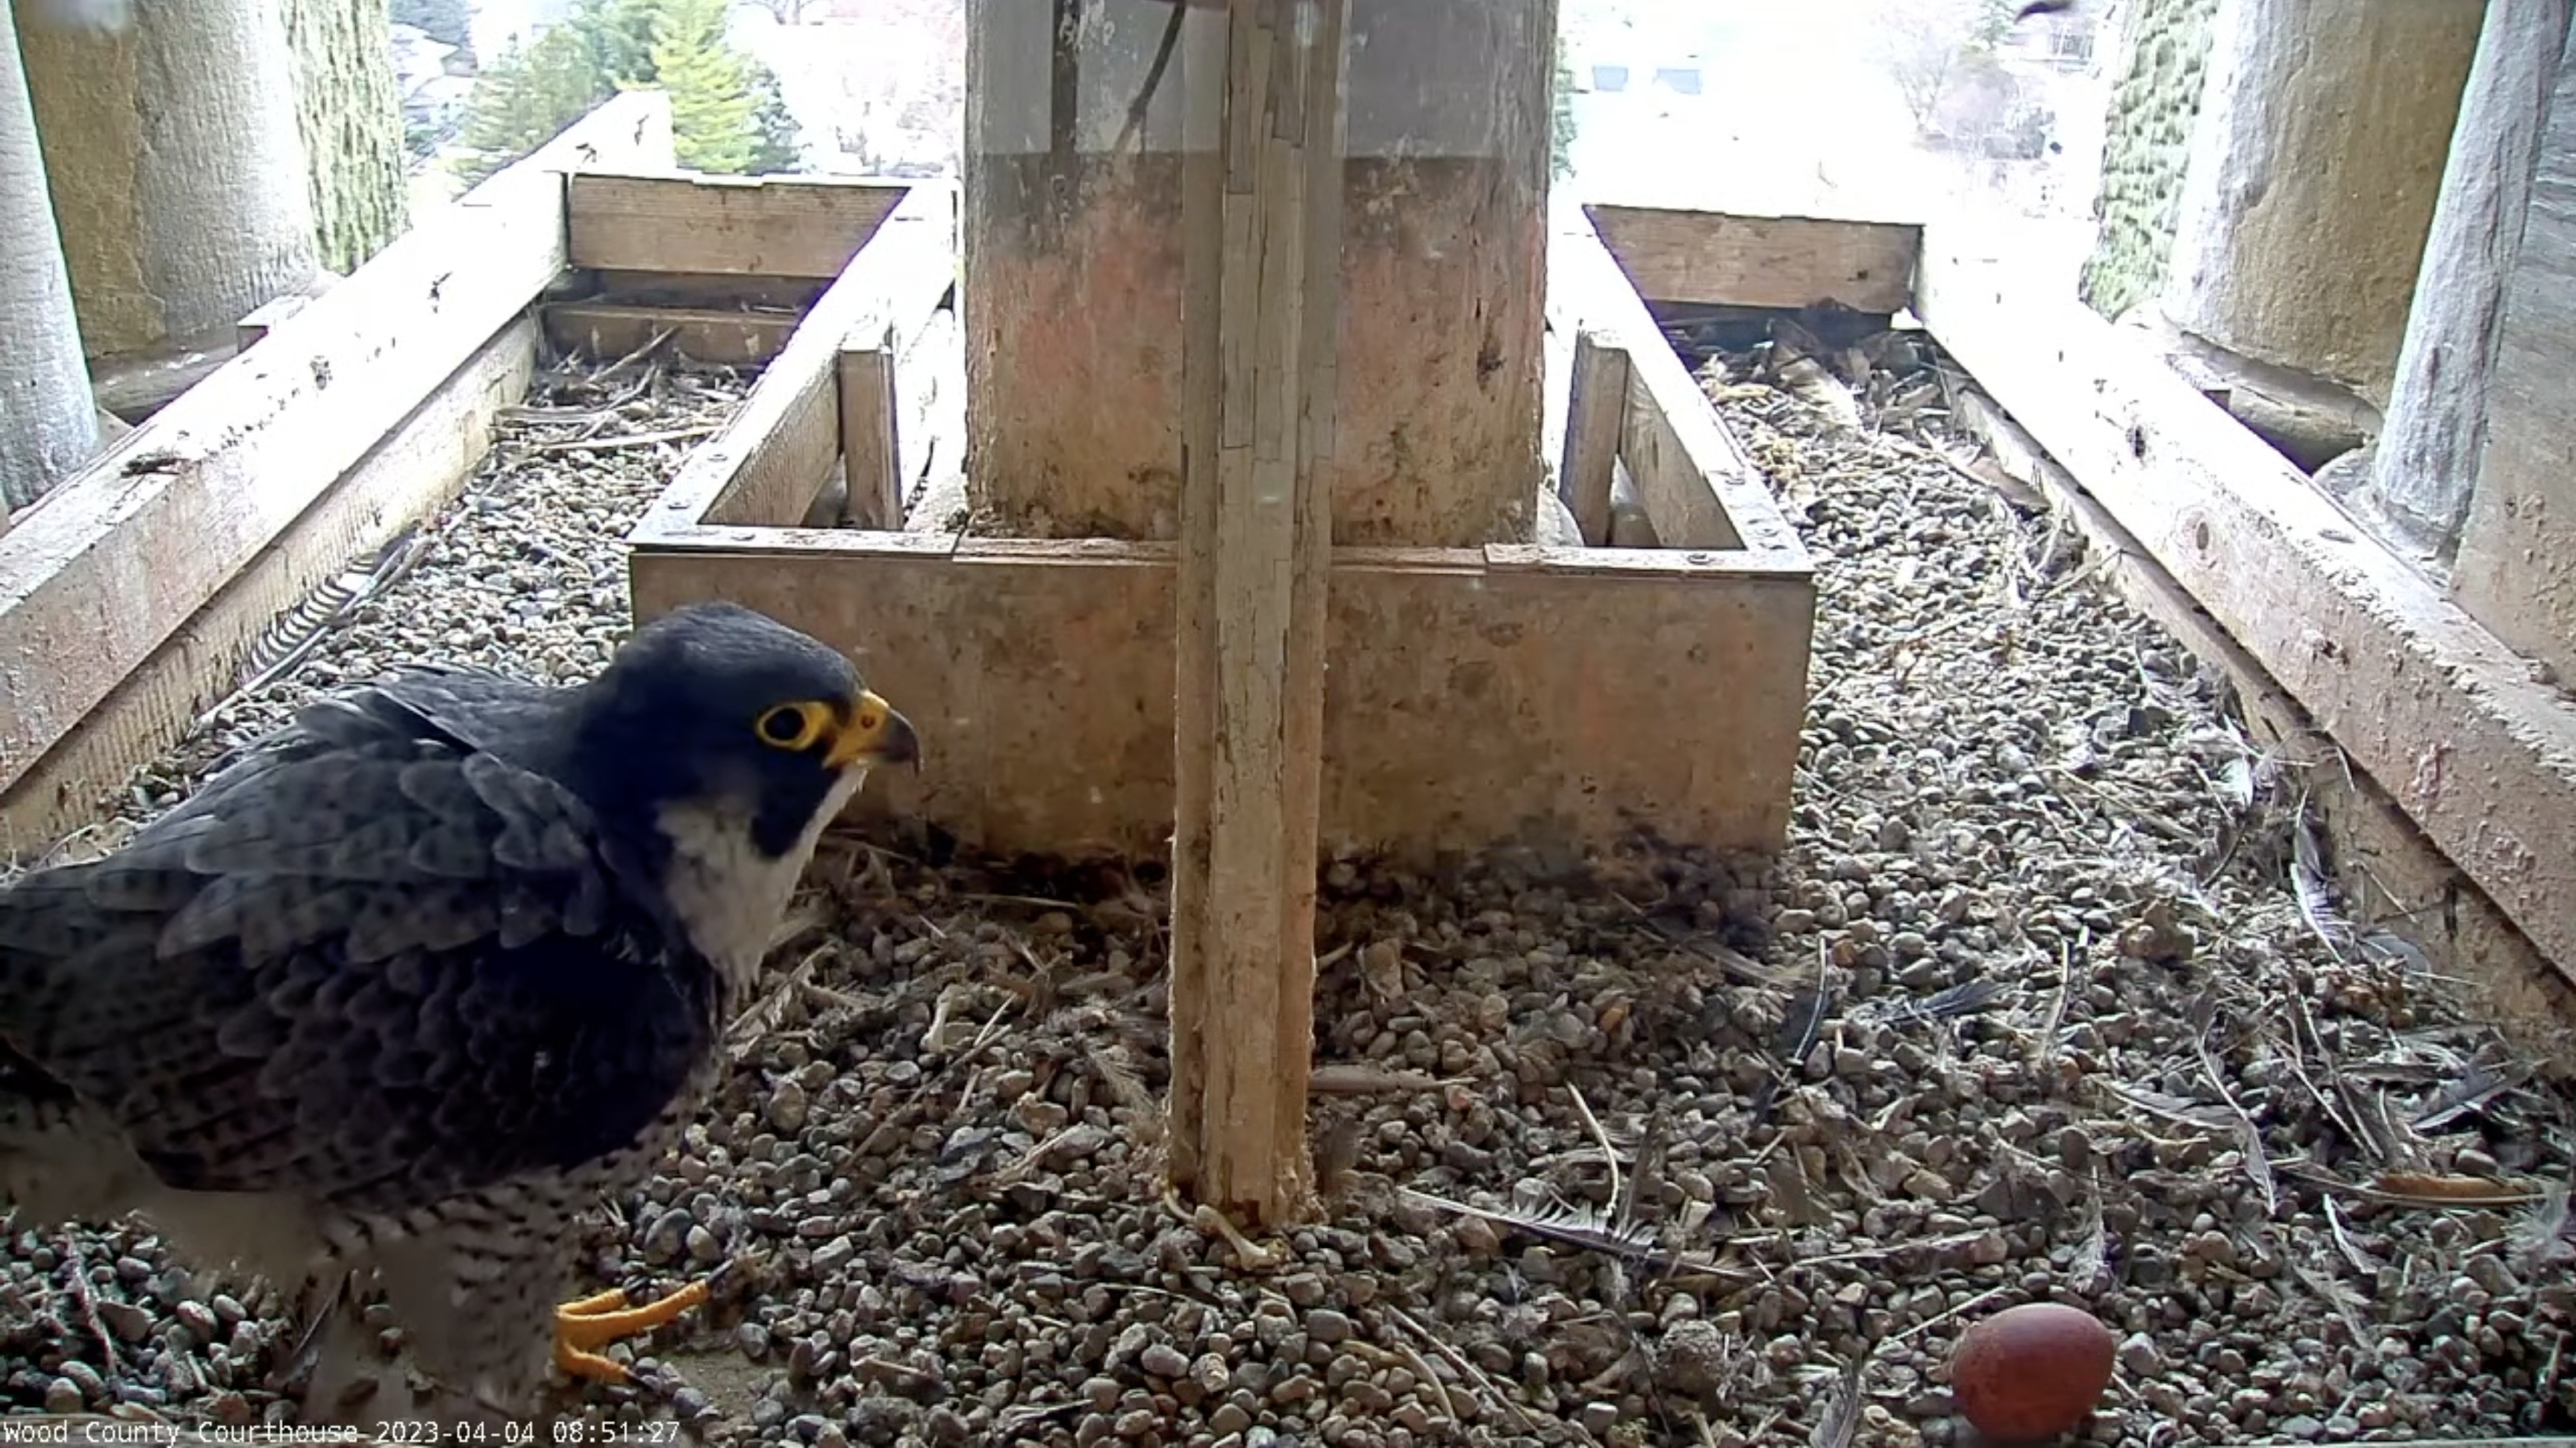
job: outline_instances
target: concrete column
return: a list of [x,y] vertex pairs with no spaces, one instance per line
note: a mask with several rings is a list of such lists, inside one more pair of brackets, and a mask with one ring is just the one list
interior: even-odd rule
[[2218,0],[2128,0],[2118,17],[2118,69],[2102,139],[2100,224],[2096,250],[2084,266],[2079,293],[2087,305],[2117,321],[2142,302],[2152,305],[2163,284],[2171,248],[2176,209],[2206,71],[2210,23]]
[[2484,446],[2506,287],[2519,257],[2552,89],[2560,82],[2576,0],[2490,0],[2482,38],[2465,90],[2399,361],[2392,398],[2365,487],[2345,501],[2385,542],[2437,560],[2447,559],[2457,547]]
[[[966,451],[968,498],[999,527],[1024,535],[1175,539],[1179,535],[1183,106],[1168,73],[1130,125],[1175,7],[1166,0],[975,0],[969,7],[961,310],[973,411]],[[1336,544],[1460,547],[1531,539],[1540,486],[1540,376],[1555,0],[1353,0],[1350,18],[1340,311],[1331,514]],[[1184,28],[1222,25],[1221,7],[1189,6]],[[1216,147],[1213,135],[1187,138],[1192,152]]]
[[2387,404],[2418,268],[2484,6],[2469,0],[2220,0],[2162,305],[2168,318],[2189,334],[2270,370],[2300,374],[2380,408]]
[[2576,683],[2576,430],[2569,426],[2571,378],[2576,378],[2576,53],[2562,31],[2549,91],[2538,108],[2535,153],[2526,204],[2501,222],[2520,231],[2519,244],[2503,272],[2491,352],[2477,393],[2456,403],[2483,413],[2484,429],[2452,580],[2453,597],[2512,648],[2546,668],[2561,685]]
[[192,347],[219,347],[237,318],[277,296],[311,287],[317,274],[312,202],[297,121],[295,73],[279,0],[156,0],[133,7],[131,23],[117,28],[59,28],[22,14],[18,28],[84,338],[93,357],[150,356]]
[[46,173],[14,28],[5,22],[9,0],[0,0],[0,336],[7,340],[0,348],[0,532],[6,532],[8,510],[26,505],[84,464],[98,448],[97,420],[75,310],[48,193]]
[[390,20],[388,0],[281,0],[285,30],[295,63],[298,130],[306,157],[319,263],[337,273],[349,273],[404,231],[409,216],[401,93],[388,40]]

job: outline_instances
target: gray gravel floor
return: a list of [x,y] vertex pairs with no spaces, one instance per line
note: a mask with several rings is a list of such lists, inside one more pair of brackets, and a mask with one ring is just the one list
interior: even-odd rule
[[[2014,1302],[2054,1297],[2095,1310],[2121,1338],[2116,1380],[2082,1441],[2138,1447],[2496,1435],[2576,1424],[2561,1360],[2576,1308],[2565,1237],[2571,1095],[2461,1010],[2408,953],[2299,900],[2299,772],[2248,747],[2193,661],[2100,588],[2078,541],[1940,456],[1939,384],[1908,345],[1881,343],[1849,416],[1772,353],[1710,384],[1817,552],[1823,594],[1793,850],[1769,867],[1627,841],[1583,864],[1498,853],[1428,878],[1341,861],[1325,877],[1316,1115],[1324,1220],[1253,1252],[1165,1202],[1157,1177],[1163,935],[1157,872],[962,861],[920,842],[830,842],[773,991],[737,1029],[735,1072],[676,1162],[595,1234],[593,1276],[653,1292],[732,1260],[715,1304],[645,1343],[638,1387],[589,1394],[595,1418],[680,1421],[711,1442],[1282,1444],[1967,1444],[1944,1393],[1943,1356],[1969,1321]],[[284,678],[227,707],[125,802],[129,819],[165,805],[223,746],[315,690],[410,656],[461,656],[567,678],[593,669],[625,624],[619,539],[686,445],[537,453],[565,424],[531,417],[429,537],[425,558]],[[150,1235],[128,1228],[12,1243],[0,1273],[0,1403],[61,1411],[122,1398],[173,1416],[242,1421],[286,1410],[260,1387],[281,1331],[264,1290],[193,1301]],[[663,373],[605,429],[634,434],[706,421],[729,389]]]

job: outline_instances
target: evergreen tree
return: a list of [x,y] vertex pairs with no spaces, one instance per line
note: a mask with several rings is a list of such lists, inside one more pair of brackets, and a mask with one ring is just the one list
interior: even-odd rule
[[788,107],[778,77],[770,68],[755,61],[752,65],[752,86],[755,98],[754,122],[757,132],[749,172],[755,175],[793,172],[804,169],[800,127]]
[[670,95],[677,160],[684,169],[715,173],[742,173],[750,167],[757,140],[754,99],[740,58],[728,51],[657,43],[652,53],[659,85]]
[[651,51],[663,28],[660,16],[666,0],[579,0],[566,26],[576,34],[595,71],[611,89],[654,84],[655,74]]
[[484,71],[475,91],[462,144],[473,153],[457,169],[472,182],[536,148],[620,88],[660,88],[670,93],[677,160],[685,168],[719,174],[795,170],[802,158],[796,128],[773,72],[732,45],[725,35],[726,0],[579,0],[572,15],[524,48],[516,46]]
[[581,38],[566,26],[548,30],[531,46],[514,45],[479,74],[459,145],[469,153],[456,168],[468,183],[476,182],[545,143],[612,93],[593,67]]
[[649,81],[670,93],[678,161],[686,169],[716,173],[740,173],[750,166],[757,141],[756,105],[749,60],[731,47],[724,35],[726,0],[607,0],[612,5],[650,4],[652,38],[646,54],[652,72]]
[[611,5],[641,8],[647,15],[653,49],[724,54],[735,58],[740,65],[745,59],[732,49],[726,34],[727,0],[607,0]]

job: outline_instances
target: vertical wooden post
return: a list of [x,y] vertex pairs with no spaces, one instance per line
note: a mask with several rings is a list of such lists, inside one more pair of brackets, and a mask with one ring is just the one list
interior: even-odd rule
[[1343,49],[1349,0],[1229,0],[1225,27],[1207,27],[1182,62],[1193,109],[1184,175],[1184,462],[1179,566],[1170,1169],[1176,1186],[1256,1227],[1291,1220],[1311,1199],[1305,1112],[1312,1046],[1313,918],[1320,790],[1325,612],[1337,356]]
[[1562,493],[1588,546],[1600,547],[1611,543],[1613,495],[1617,445],[1625,426],[1630,370],[1626,350],[1615,340],[1587,326],[1576,331],[1563,458],[1561,466]]
[[837,359],[838,414],[847,490],[846,513],[854,526],[875,529],[900,529],[904,518],[893,354],[900,341],[891,325],[874,318],[854,330],[843,344]]

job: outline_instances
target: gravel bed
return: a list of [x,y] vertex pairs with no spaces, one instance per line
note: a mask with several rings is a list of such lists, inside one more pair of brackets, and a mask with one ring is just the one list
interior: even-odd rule
[[[734,1032],[735,1072],[668,1171],[608,1216],[590,1244],[595,1279],[653,1292],[729,1261],[712,1305],[639,1345],[639,1384],[577,1400],[593,1417],[673,1421],[709,1443],[1433,1444],[1967,1445],[1945,1395],[1944,1354],[1966,1324],[2016,1301],[2063,1299],[2098,1313],[2120,1339],[2114,1384],[2080,1441],[2129,1447],[2470,1437],[2576,1427],[2562,1356],[2576,1312],[2566,1236],[2571,1094],[2554,1069],[2518,1055],[2395,937],[2340,921],[2313,868],[2299,771],[2247,745],[2216,679],[2104,589],[2078,538],[1981,473],[1943,429],[1945,379],[1916,339],[1892,335],[1845,354],[1772,347],[1711,363],[1708,385],[1816,552],[1822,597],[1792,850],[1769,865],[1627,841],[1583,861],[1496,852],[1426,877],[1343,860],[1325,875],[1318,1010],[1318,1224],[1251,1244],[1165,1200],[1158,1184],[1164,905],[1156,869],[964,860],[928,841],[828,841],[774,985]],[[129,818],[162,806],[225,744],[308,694],[407,656],[462,656],[566,677],[593,669],[625,624],[619,539],[686,445],[533,453],[561,425],[528,419],[468,496],[425,530],[426,552],[290,672],[226,707],[125,801]],[[12,1243],[0,1276],[0,1403],[62,1412],[122,1397],[170,1415],[244,1421],[290,1409],[261,1384],[284,1330],[266,1290],[194,1300],[147,1234],[106,1231]],[[612,429],[647,434],[716,417],[739,386],[675,371]],[[593,407],[599,383],[553,378],[547,406]]]

